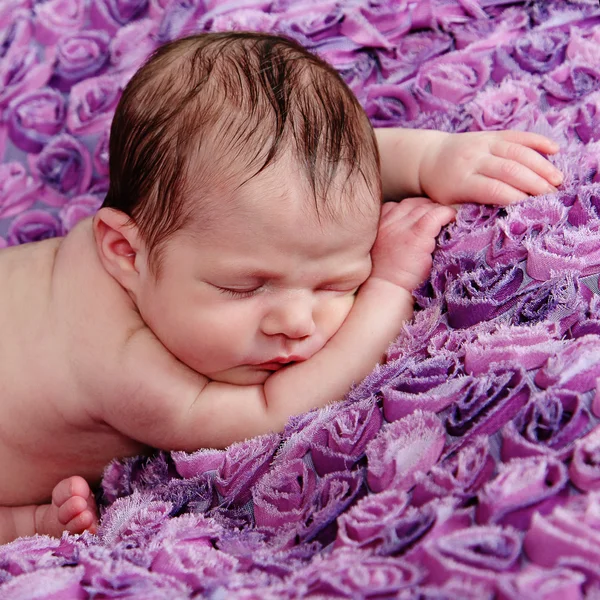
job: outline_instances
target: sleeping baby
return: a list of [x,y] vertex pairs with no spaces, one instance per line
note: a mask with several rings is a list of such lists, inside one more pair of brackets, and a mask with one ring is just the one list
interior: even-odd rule
[[[473,201],[507,204],[555,189],[562,177],[543,155],[558,151],[553,142],[541,136],[522,132],[449,134],[435,131],[374,130],[356,98],[332,68],[291,41],[273,35],[235,33],[197,35],[161,46],[126,86],[113,122],[110,143],[110,187],[103,206],[94,217],[81,221],[67,236],[3,250],[0,254],[0,276],[4,284],[0,372],[4,398],[0,430],[0,454],[4,475],[0,481],[0,543],[28,534],[95,531],[97,518],[92,492],[109,460],[149,452],[151,448],[192,451],[202,447],[224,448],[230,443],[283,428],[289,417],[337,400],[373,369],[414,309],[411,291],[428,275],[437,234],[455,215],[450,203]],[[382,205],[382,197],[395,197],[425,196]]]

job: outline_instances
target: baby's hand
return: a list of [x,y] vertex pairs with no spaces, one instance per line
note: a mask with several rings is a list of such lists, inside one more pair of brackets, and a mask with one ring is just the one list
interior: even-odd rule
[[447,205],[465,202],[475,202],[485,204],[507,205],[523,200],[529,196],[554,192],[563,179],[562,173],[538,152],[554,155],[559,149],[556,143],[541,135],[522,131],[509,130],[497,132],[477,132],[449,134],[434,140],[425,154],[419,170],[420,185],[424,193],[437,202]]
[[436,238],[443,226],[453,220],[456,211],[449,207],[439,205],[426,198],[408,198],[399,203],[389,202],[383,205],[377,238],[371,252],[373,267],[370,277],[386,280],[409,291],[417,288],[429,274],[432,266],[432,253],[435,248]]

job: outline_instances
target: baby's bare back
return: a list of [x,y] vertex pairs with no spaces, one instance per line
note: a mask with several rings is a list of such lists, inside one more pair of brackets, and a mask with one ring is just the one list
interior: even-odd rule
[[103,418],[108,400],[117,393],[127,393],[126,374],[119,367],[120,355],[133,331],[142,325],[125,293],[104,270],[98,259],[92,236],[90,220],[85,220],[65,238],[54,239],[0,251],[0,388],[2,395],[0,416],[0,505],[20,505],[48,501],[54,486],[62,479],[77,473],[92,483],[98,482],[105,466],[112,458],[139,454],[148,448],[120,433]]

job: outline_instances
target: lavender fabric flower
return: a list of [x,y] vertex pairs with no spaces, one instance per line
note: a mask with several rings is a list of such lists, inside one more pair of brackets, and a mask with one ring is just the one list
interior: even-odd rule
[[110,38],[103,30],[89,30],[82,32],[78,32],[62,37],[57,45],[57,52],[53,83],[58,90],[65,91],[70,89],[71,85],[81,79],[100,74],[106,68],[109,58],[108,49]]
[[45,44],[54,44],[61,36],[73,33],[82,29],[84,25],[86,14],[85,5],[83,0],[46,0],[35,5],[33,23],[34,23],[36,39]]
[[534,456],[552,454],[562,459],[569,458],[577,439],[585,435],[591,426],[592,418],[582,395],[571,391],[551,388],[533,396],[530,401],[514,419],[506,425],[502,431],[502,456],[505,461],[515,457]]
[[445,434],[439,419],[432,413],[417,411],[405,418],[384,426],[378,436],[368,444],[366,451],[368,463],[367,481],[371,490],[377,492],[392,488],[401,491],[410,489],[414,483],[415,474],[419,471],[427,471],[438,460],[445,443]]
[[46,211],[36,209],[32,209],[21,214],[13,220],[8,232],[7,240],[9,245],[15,245],[42,240],[55,237],[62,235],[63,231],[60,222],[51,214]]
[[0,165],[0,217],[10,217],[26,211],[33,206],[37,199],[40,191],[41,185],[33,180],[33,179],[19,162],[11,162]]
[[592,432],[578,440],[574,444],[574,449],[572,458],[569,468],[569,475],[572,483],[579,489],[585,492],[600,490],[600,430],[596,428]]
[[482,332],[474,341],[464,344],[464,362],[467,373],[475,375],[486,373],[490,367],[500,367],[506,364],[517,364],[528,370],[540,367],[553,355],[566,346],[566,342],[557,339],[559,333],[554,323],[530,326],[526,328],[512,326],[500,325],[491,332]]
[[416,94],[419,99],[420,106],[425,110],[439,108],[441,104],[440,99],[445,103],[456,104],[461,104],[474,98],[477,93],[484,88],[490,77],[491,71],[491,65],[488,58],[469,53],[456,53],[449,58],[441,59],[421,68],[416,79]]
[[546,516],[534,514],[531,526],[524,538],[524,549],[529,559],[536,564],[545,567],[555,567],[562,561],[562,557],[573,559],[579,559],[585,563],[597,564],[600,557],[600,535],[598,528],[596,515],[600,504],[600,499],[597,493],[593,492],[587,495],[574,497],[567,505],[555,508],[553,512]]
[[70,100],[67,112],[66,124],[69,131],[73,134],[86,134],[102,132],[108,129],[115,109],[119,99],[121,90],[118,84],[112,77],[102,76],[86,80],[73,86],[70,96]]
[[468,529],[456,531],[440,537],[424,546],[423,564],[427,569],[426,583],[442,583],[454,575],[468,582],[482,585],[489,592],[493,591],[499,574],[515,568],[521,551],[521,540],[519,534],[511,528],[502,528],[498,526],[474,526]]
[[532,514],[548,514],[565,494],[568,477],[566,468],[560,460],[552,457],[538,456],[520,459],[514,459],[500,466],[500,471],[494,479],[485,485],[478,495],[478,504],[476,514],[476,521],[481,524],[494,524],[509,525],[521,530],[526,530],[529,526]]
[[595,387],[596,380],[600,375],[600,362],[597,358],[600,354],[600,336],[594,335],[586,335],[576,340],[557,354],[549,358],[543,368],[536,374],[535,381],[538,386],[545,388],[555,385],[565,389],[583,392],[589,391]]
[[523,272],[518,267],[508,267],[499,271],[481,268],[473,272],[467,272],[460,275],[449,284],[446,297],[449,325],[458,328],[471,326],[482,321],[494,318],[505,312],[515,303],[523,278]]
[[35,48],[27,47],[14,48],[14,44],[0,62],[0,110],[4,109],[13,98],[25,92],[29,92],[45,85],[51,77],[52,66],[41,61]]
[[111,33],[130,22],[134,19],[142,17],[146,14],[148,7],[148,0],[91,0],[90,15],[92,23],[98,28],[102,28]]
[[567,271],[577,272],[584,276],[597,272],[600,267],[600,223],[587,228],[555,230],[544,235],[523,241],[528,253],[526,267],[528,275],[536,279],[544,281],[557,274]]
[[38,153],[51,138],[62,130],[66,116],[66,106],[63,96],[58,92],[50,88],[42,88],[42,89],[24,93],[14,98],[9,104],[7,110],[7,123],[9,136],[12,142],[20,149],[26,152]]
[[416,483],[412,496],[412,504],[419,506],[435,498],[443,498],[450,496],[466,501],[475,496],[480,487],[484,485],[490,478],[495,469],[495,462],[490,452],[487,437],[481,435],[442,462],[434,466],[428,474],[418,473],[415,478]]
[[583,574],[566,568],[544,569],[534,565],[528,565],[520,573],[501,576],[498,585],[498,597],[502,600],[528,600],[533,597],[539,600],[551,600],[558,598],[565,600],[579,600],[583,598],[581,590],[586,578]]

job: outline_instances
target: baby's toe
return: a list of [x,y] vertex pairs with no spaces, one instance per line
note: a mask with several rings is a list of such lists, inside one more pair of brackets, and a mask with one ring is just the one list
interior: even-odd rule
[[74,519],[86,511],[89,512],[87,500],[80,496],[73,496],[66,500],[63,504],[58,507],[58,519],[61,524],[66,525]]
[[65,524],[65,529],[71,533],[82,533],[87,530],[95,534],[97,527],[95,516],[90,510],[86,509],[84,511],[78,514]]
[[59,482],[53,489],[52,498],[53,505],[60,507],[72,497],[80,497],[86,500],[91,495],[91,491],[89,485],[86,480],[79,476],[73,476]]

